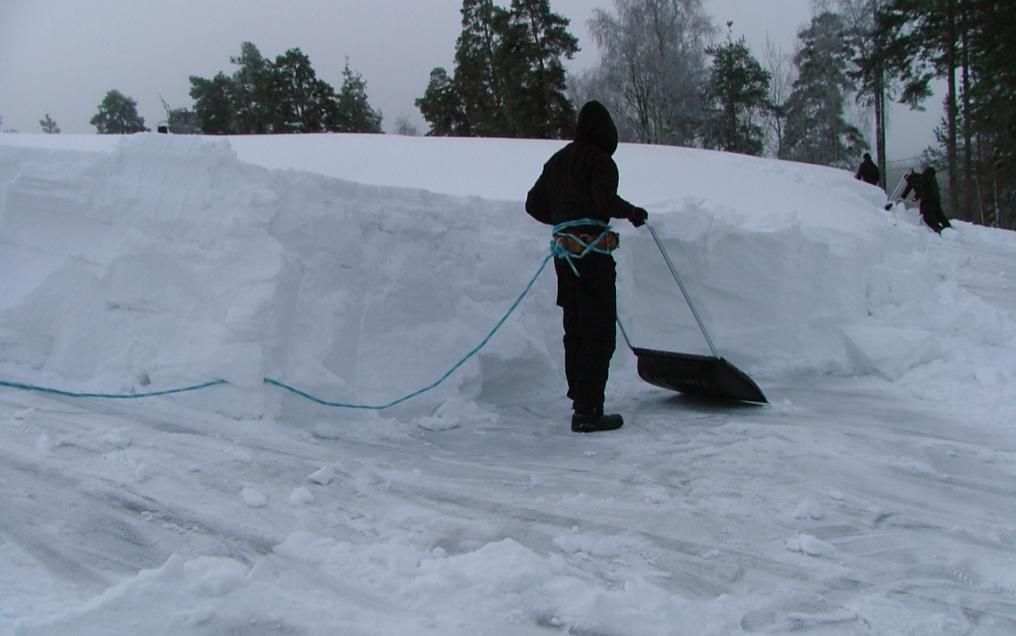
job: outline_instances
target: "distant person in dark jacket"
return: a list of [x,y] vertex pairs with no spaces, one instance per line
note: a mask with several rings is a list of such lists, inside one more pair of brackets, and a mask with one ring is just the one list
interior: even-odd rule
[[925,223],[936,232],[940,234],[943,229],[952,227],[942,210],[941,197],[934,167],[928,166],[922,173],[908,172],[904,177],[907,183],[906,187],[902,193],[900,200],[904,200],[912,191],[919,202],[920,212]]
[[[558,283],[557,303],[563,310],[565,373],[574,411],[571,427],[576,433],[617,429],[624,424],[620,414],[604,415],[604,396],[610,361],[615,349],[616,320],[615,262],[610,252],[618,246],[618,235],[604,232],[605,225],[615,218],[627,219],[638,228],[646,222],[647,212],[618,196],[619,173],[612,156],[618,145],[617,130],[607,109],[600,102],[592,101],[583,106],[579,114],[574,141],[555,153],[545,164],[541,175],[527,195],[526,211],[540,222],[557,227],[561,224],[589,219],[590,223],[555,230],[556,245],[575,257],[554,259]],[[581,254],[590,243],[598,249]]]
[[880,180],[880,171],[876,164],[873,162],[869,153],[864,153],[862,162],[859,167],[855,176],[856,180],[862,180],[867,183],[874,185],[878,185]]

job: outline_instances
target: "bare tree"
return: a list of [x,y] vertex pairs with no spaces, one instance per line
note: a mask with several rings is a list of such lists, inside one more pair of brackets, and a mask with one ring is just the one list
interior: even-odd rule
[[588,25],[601,51],[600,76],[612,93],[608,104],[635,133],[636,142],[690,145],[696,140],[701,119],[703,86],[708,74],[705,50],[715,30],[700,0],[614,0],[615,14],[596,9]]
[[769,92],[768,97],[770,108],[766,115],[767,124],[771,138],[770,147],[770,155],[779,156],[782,150],[785,124],[785,105],[792,91],[793,83],[796,77],[793,54],[784,52],[780,47],[767,37],[763,53],[763,63],[765,68],[770,74]]
[[39,121],[42,132],[49,134],[58,134],[61,132],[59,127],[56,122],[52,119],[48,113],[46,113],[44,118]]
[[583,71],[580,75],[570,75],[568,82],[568,96],[574,104],[580,106],[591,100],[601,101],[612,113],[616,113],[615,121],[618,131],[619,139],[623,141],[639,141],[640,137],[631,117],[624,116],[627,106],[608,79],[602,67],[594,67]]
[[405,116],[401,116],[396,119],[396,128],[395,132],[397,135],[410,136],[419,136],[419,129]]

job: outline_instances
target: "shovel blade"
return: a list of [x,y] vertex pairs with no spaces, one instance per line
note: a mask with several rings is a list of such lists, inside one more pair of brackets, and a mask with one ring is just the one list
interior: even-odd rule
[[638,361],[638,373],[643,380],[656,386],[686,394],[715,399],[767,403],[767,399],[752,379],[724,358],[717,357],[634,348]]

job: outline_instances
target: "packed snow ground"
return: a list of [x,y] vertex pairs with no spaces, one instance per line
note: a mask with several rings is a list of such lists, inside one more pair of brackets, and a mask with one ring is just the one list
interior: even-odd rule
[[[383,404],[431,383],[483,338],[536,272],[547,252],[548,231],[525,215],[520,202],[557,142],[327,135],[229,138],[0,135],[0,379],[79,391],[141,393],[225,378],[230,384],[178,396],[126,401],[72,399],[0,388],[0,634],[106,633],[509,634],[725,634],[731,633],[1012,634],[1016,631],[1016,235],[964,224],[938,238],[902,207],[884,212],[884,194],[842,171],[696,150],[624,145],[617,152],[624,196],[647,208],[721,352],[760,383],[773,405],[732,407],[689,400],[642,383],[622,339],[612,369],[607,402],[629,422],[617,433],[578,437],[568,431],[553,273],[547,271],[487,347],[435,390],[384,412],[323,407],[261,382],[270,376],[332,401]],[[621,222],[619,314],[635,346],[705,354],[705,343],[650,237]]]

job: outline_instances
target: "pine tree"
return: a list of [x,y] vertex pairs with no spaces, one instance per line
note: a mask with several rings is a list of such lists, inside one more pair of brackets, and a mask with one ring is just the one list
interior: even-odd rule
[[847,72],[851,57],[849,45],[844,38],[844,23],[837,14],[826,12],[814,17],[810,25],[798,34],[803,46],[794,59],[800,73],[786,106],[787,112],[785,139],[781,158],[817,164],[851,168],[857,156],[868,147],[859,130],[844,120],[845,93],[853,86]]
[[446,70],[441,67],[436,67],[431,71],[430,78],[424,96],[415,100],[415,104],[430,126],[430,130],[426,134],[430,136],[461,136],[469,134],[465,118],[464,109],[453,79],[449,77]]
[[963,1],[959,5],[960,24],[962,29],[964,94],[963,124],[966,129],[964,155],[971,183],[964,191],[968,209],[977,212],[970,217],[983,223],[1012,229],[1016,227],[1016,148],[1013,143],[1016,133],[1016,70],[1011,58],[1016,48],[1016,4],[999,0],[975,2]]
[[280,107],[271,62],[263,57],[258,48],[252,42],[243,42],[241,46],[241,55],[230,58],[231,63],[238,66],[232,77],[232,83],[230,92],[235,133],[244,134],[261,134],[273,132],[273,127],[280,118],[279,112]]
[[707,94],[714,108],[706,124],[705,140],[706,146],[732,152],[761,156],[765,142],[765,132],[760,123],[761,113],[766,110],[770,75],[752,55],[743,36],[735,42],[729,33],[725,44],[707,48],[706,53],[714,57]]
[[330,129],[328,124],[337,118],[337,105],[335,92],[332,86],[317,77],[308,57],[297,48],[293,48],[278,56],[270,68],[273,84],[273,96],[275,117],[272,126],[272,132],[322,132]]
[[554,138],[571,137],[575,116],[574,104],[568,96],[567,77],[561,57],[570,58],[578,49],[577,41],[567,30],[568,20],[551,11],[549,0],[513,0],[507,11],[490,0],[462,0],[462,30],[456,44],[454,75],[450,76],[444,68],[433,68],[425,95],[415,102],[431,128],[427,135]]
[[343,132],[376,133],[381,133],[383,117],[381,111],[373,109],[369,102],[366,90],[366,84],[361,75],[351,69],[347,58],[343,72],[343,83],[337,98],[337,105],[336,118],[330,129]]
[[[895,87],[886,74],[884,60],[886,46],[876,27],[878,17],[888,0],[814,0],[814,4],[819,5],[824,9],[838,13],[844,19],[847,39],[853,50],[855,67],[849,73],[855,84],[857,102],[871,111],[874,119],[875,163],[879,166],[886,166],[887,99],[890,99]],[[880,186],[885,188],[886,170],[880,172]]]
[[43,119],[39,122],[43,132],[47,134],[58,134],[61,132],[56,122],[52,119],[48,113],[46,113]]
[[541,138],[569,138],[574,134],[575,108],[567,93],[567,75],[563,59],[571,59],[579,50],[578,41],[568,30],[569,20],[551,11],[549,0],[513,0],[509,24],[507,54],[516,61],[509,74],[514,89],[508,94],[509,106],[519,127],[518,133],[523,136]]
[[503,69],[500,65],[504,34],[507,28],[509,13],[491,0],[463,0],[462,13],[462,30],[456,45],[454,83],[456,92],[461,102],[464,119],[461,133],[471,136],[514,136],[515,126],[506,112],[506,77]]
[[122,94],[116,90],[110,90],[100,104],[98,112],[90,119],[90,124],[96,127],[98,134],[128,134],[146,131],[143,118],[137,113],[135,100]]
[[211,80],[195,76],[190,77],[191,88],[189,94],[195,100],[194,109],[202,134],[215,135],[233,134],[237,132],[233,107],[234,100],[232,96],[233,86],[232,80],[220,71]]
[[550,11],[549,0],[513,0],[501,48],[495,59],[508,81],[505,92],[505,105],[515,126],[514,135],[535,138],[568,138],[572,137],[575,118],[575,107],[567,95],[567,77],[562,58],[570,59],[578,50],[578,40],[566,30],[570,21]]
[[956,213],[958,190],[957,176],[958,172],[957,139],[959,118],[955,77],[958,61],[958,0],[891,0],[879,10],[875,37],[884,44],[884,54],[870,56],[862,66],[866,70],[878,62],[891,76],[900,78],[904,88],[901,101],[916,109],[931,93],[930,82],[937,77],[944,77],[947,83],[945,140],[948,168],[950,208]]

